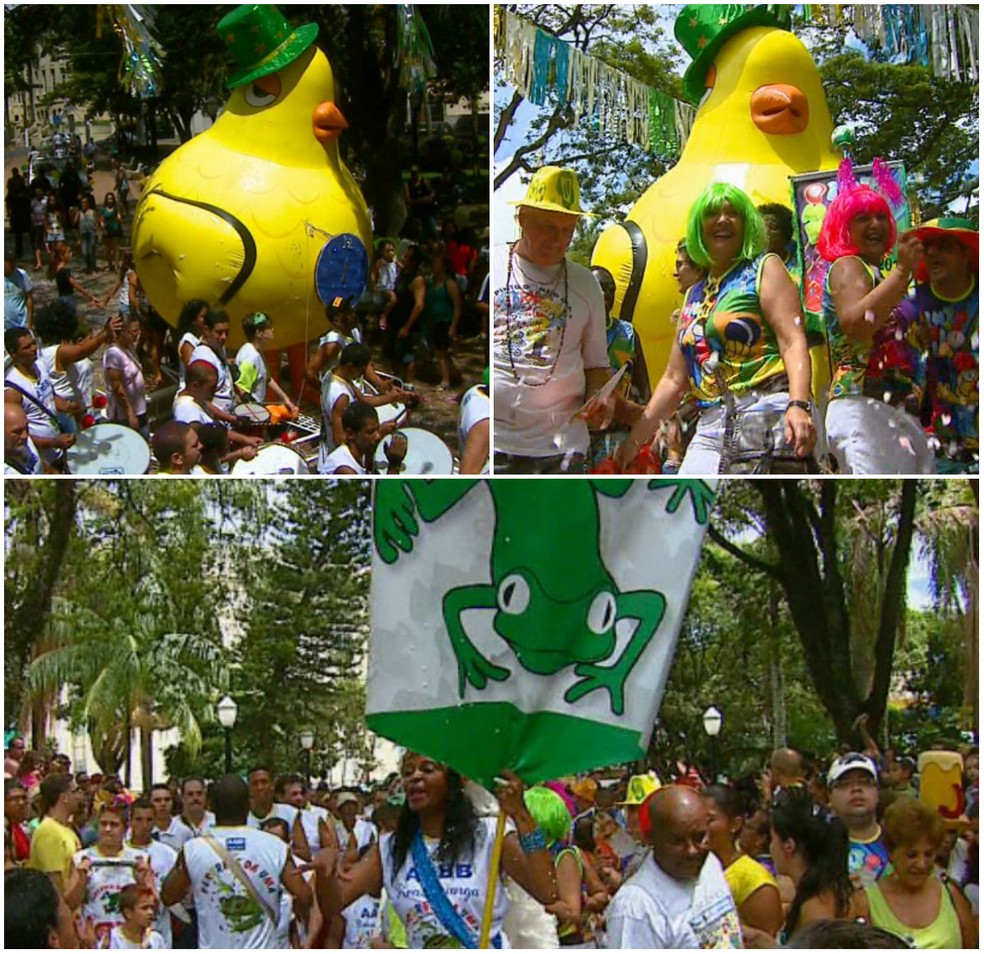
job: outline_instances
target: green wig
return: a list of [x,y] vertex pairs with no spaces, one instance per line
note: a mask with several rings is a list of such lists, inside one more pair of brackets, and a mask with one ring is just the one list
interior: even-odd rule
[[728,183],[718,182],[710,185],[697,197],[688,214],[686,241],[687,253],[694,263],[703,268],[709,268],[713,263],[704,244],[702,226],[705,218],[720,211],[724,204],[729,203],[743,217],[744,231],[740,257],[752,261],[766,249],[766,236],[764,220],[747,194],[739,188]]
[[571,816],[563,799],[555,792],[545,787],[536,786],[524,791],[524,800],[528,810],[542,831],[549,846],[557,842],[567,840],[571,831]]

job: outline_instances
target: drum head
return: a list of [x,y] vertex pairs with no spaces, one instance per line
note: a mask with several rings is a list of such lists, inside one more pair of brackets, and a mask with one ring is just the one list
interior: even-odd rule
[[[439,437],[426,430],[407,427],[397,431],[406,437],[408,446],[401,473],[405,475],[449,475],[453,473],[454,462],[452,453]],[[385,473],[388,464],[385,454],[385,449],[392,437],[387,436],[377,447],[374,459],[379,471]]]
[[308,475],[310,471],[303,457],[293,448],[281,443],[270,443],[260,447],[252,461],[239,460],[235,462],[230,473],[237,476],[286,474],[289,475]]
[[235,416],[244,423],[261,425],[269,422],[271,415],[269,409],[264,405],[252,402],[247,402],[235,406],[233,411]]
[[68,472],[75,475],[144,475],[149,468],[151,457],[150,447],[139,432],[121,424],[102,423],[83,431],[76,436],[76,443],[66,451],[66,461]]

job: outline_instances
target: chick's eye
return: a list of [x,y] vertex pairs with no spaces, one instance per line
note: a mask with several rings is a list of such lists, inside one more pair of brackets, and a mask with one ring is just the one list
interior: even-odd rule
[[616,615],[616,604],[615,597],[609,592],[602,592],[595,597],[589,609],[587,617],[587,624],[589,629],[596,634],[601,635],[607,632],[614,623]]
[[272,103],[277,97],[276,92],[269,91],[254,83],[247,88],[244,93],[247,104],[256,107],[263,107]]
[[520,574],[510,574],[500,584],[497,596],[497,602],[501,611],[511,615],[517,615],[523,613],[528,607],[530,600],[530,590],[527,582]]

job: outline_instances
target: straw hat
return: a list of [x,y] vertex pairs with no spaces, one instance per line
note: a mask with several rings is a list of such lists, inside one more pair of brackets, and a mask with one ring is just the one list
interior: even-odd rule
[[[914,233],[924,245],[933,239],[945,236],[954,238],[974,253],[970,269],[976,273],[978,266],[979,244],[979,235],[977,227],[971,220],[959,217],[942,217],[934,219],[915,229]],[[915,277],[918,281],[925,282],[928,276],[925,260],[917,268]]]
[[553,166],[545,166],[537,171],[528,185],[526,196],[520,200],[511,200],[506,204],[580,216],[590,216],[594,214],[581,208],[579,183],[574,170]]

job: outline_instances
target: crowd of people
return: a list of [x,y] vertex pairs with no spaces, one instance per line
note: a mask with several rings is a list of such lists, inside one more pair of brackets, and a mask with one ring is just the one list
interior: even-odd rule
[[[335,475],[374,473],[376,445],[405,422],[419,398],[412,390],[416,351],[425,340],[440,365],[444,390],[460,383],[451,355],[468,289],[473,287],[478,313],[487,315],[487,278],[476,271],[479,254],[451,257],[471,245],[455,243],[452,227],[444,226],[444,243],[407,244],[399,265],[394,242],[381,241],[375,270],[378,313],[370,319],[388,343],[384,350],[403,377],[376,370],[364,340],[366,320],[353,300],[337,298],[326,307],[327,330],[311,356],[306,375],[290,395],[268,368],[263,354],[273,340],[273,320],[263,312],[246,315],[241,322],[245,342],[233,356],[226,349],[232,318],[201,300],[186,302],[173,335],[144,297],[130,252],[123,252],[118,280],[107,299],[99,300],[71,275],[72,252],[66,241],[55,242],[49,267],[60,296],[35,312],[30,280],[11,255],[5,259],[5,271],[23,292],[21,309],[6,308],[5,348],[11,365],[5,375],[5,474],[64,472],[68,452],[82,430],[98,422],[118,423],[137,432],[151,445],[160,473],[224,475],[237,460],[252,460],[270,435],[266,425],[274,413],[287,431],[299,414],[304,383],[311,383],[320,395],[321,431],[317,472]],[[480,473],[489,469],[489,404],[487,379],[463,391],[459,406],[459,451],[461,473]],[[161,362],[169,358],[179,375],[170,418],[151,422],[148,397],[162,381]],[[116,296],[118,314],[92,333],[79,320],[74,299],[77,292],[102,309]],[[402,435],[394,435],[384,448],[389,472],[399,473],[407,445]],[[407,411],[380,424],[374,408],[396,404]],[[101,350],[105,394],[97,394],[94,355]]]
[[[5,757],[5,939],[14,947],[277,948],[478,947],[661,949],[705,947],[977,947],[979,762],[977,747],[962,751],[961,812],[944,815],[920,796],[915,760],[896,752],[881,753],[871,739],[864,752],[841,750],[823,766],[792,748],[775,749],[762,772],[726,781],[704,779],[695,766],[677,762],[672,780],[621,766],[526,788],[515,773],[503,770],[494,795],[422,753],[404,752],[398,773],[371,787],[335,788],[258,764],[242,776],[172,778],[140,794],[128,792],[115,775],[72,774],[68,756],[25,751],[24,739],[13,738]],[[495,847],[498,812],[507,818],[501,849]]]
[[[823,217],[816,248],[827,266],[819,328],[807,326],[795,250],[793,210],[777,203],[757,207],[743,190],[726,183],[709,184],[693,204],[677,250],[675,275],[681,295],[680,307],[665,319],[676,327],[666,367],[650,394],[640,341],[630,322],[611,317],[618,286],[606,268],[587,270],[566,257],[582,210],[577,178],[572,170],[545,166],[534,175],[518,208],[519,240],[494,252],[493,357],[497,408],[494,469],[496,473],[677,472],[684,474],[829,472],[867,475],[978,472],[978,232],[974,222],[953,216],[934,219],[899,236],[892,210],[903,198],[884,162],[874,161],[874,185],[859,184],[847,159],[839,170],[837,194]],[[809,349],[824,350],[818,366]]]

